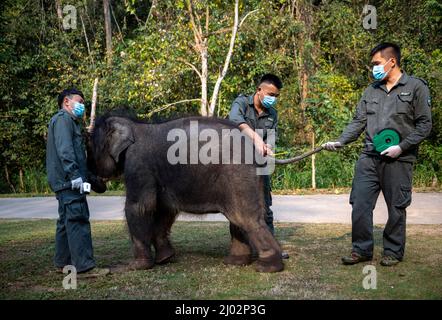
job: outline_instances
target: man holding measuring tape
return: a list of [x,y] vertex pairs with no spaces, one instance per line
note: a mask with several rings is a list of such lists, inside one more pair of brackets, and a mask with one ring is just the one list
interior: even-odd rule
[[373,210],[380,192],[382,190],[388,209],[388,220],[383,233],[383,243],[384,249],[381,265],[392,266],[402,261],[404,255],[406,232],[406,208],[411,204],[412,177],[413,165],[416,159],[419,144],[429,135],[432,128],[429,90],[426,81],[408,75],[400,70],[400,48],[395,43],[382,43],[372,49],[370,54],[373,67],[373,76],[376,81],[367,88],[358,104],[353,120],[346,128],[338,140],[322,145],[326,150],[333,151],[355,140],[365,131],[365,146],[356,165],[350,198],[352,206],[352,251],[350,255],[342,258],[343,264],[354,264],[373,259]]

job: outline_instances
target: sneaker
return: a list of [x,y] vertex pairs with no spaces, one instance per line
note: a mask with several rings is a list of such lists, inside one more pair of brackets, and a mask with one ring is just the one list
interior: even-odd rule
[[346,265],[353,265],[362,262],[367,261],[371,261],[373,257],[363,256],[358,253],[353,251],[350,256],[346,256],[341,259],[343,264]]
[[284,259],[289,259],[289,254],[287,252],[283,251],[281,254],[281,258]]
[[400,260],[393,256],[389,255],[384,255],[381,260],[380,263],[382,266],[389,266],[387,267],[393,266],[399,263],[400,261]]
[[96,267],[83,272],[77,274],[77,278],[92,278],[104,276],[108,275],[110,273],[110,269],[106,268],[98,268]]

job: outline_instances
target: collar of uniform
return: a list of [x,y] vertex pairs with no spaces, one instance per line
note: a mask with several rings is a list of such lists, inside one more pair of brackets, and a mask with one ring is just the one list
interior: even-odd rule
[[248,98],[248,104],[254,106],[254,95],[256,94],[251,94],[253,95],[249,95]]
[[[408,82],[409,76],[404,72],[402,72],[402,74],[399,80],[390,90],[391,91],[396,87],[399,85],[404,85]],[[380,81],[378,81],[373,84],[374,86],[374,87],[383,89],[384,91],[388,93],[388,91],[386,87],[386,81],[384,80]]]
[[264,108],[261,114],[258,114],[258,113],[254,105],[254,98],[255,94],[253,94],[249,96],[248,99],[249,106],[253,108],[253,109],[258,115],[258,117],[266,116],[269,115],[268,109]]
[[400,84],[405,85],[408,81],[409,78],[408,73],[407,75],[404,71],[402,74],[402,75],[397,84]]
[[69,113],[66,109],[62,108],[61,110],[60,108],[60,112],[66,113],[68,115],[75,121],[77,121],[77,119],[73,114]]

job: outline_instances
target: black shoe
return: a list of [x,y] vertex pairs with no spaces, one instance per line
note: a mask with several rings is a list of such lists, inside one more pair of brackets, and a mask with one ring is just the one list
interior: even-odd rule
[[389,255],[384,255],[381,260],[380,263],[382,266],[386,266],[388,267],[396,265],[400,262],[400,260],[393,256]]
[[372,260],[372,257],[364,256],[363,256],[356,252],[352,252],[350,256],[346,256],[341,259],[343,264],[346,265],[353,265],[361,262],[370,261]]
[[284,259],[289,259],[289,254],[287,252],[283,251],[281,254],[281,258]]

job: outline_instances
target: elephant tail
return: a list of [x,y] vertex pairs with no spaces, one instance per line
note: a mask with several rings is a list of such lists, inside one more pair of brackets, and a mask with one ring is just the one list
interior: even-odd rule
[[302,160],[310,156],[323,150],[323,147],[321,146],[310,151],[298,156],[292,158],[282,159],[275,159],[275,164],[287,164],[297,162]]

